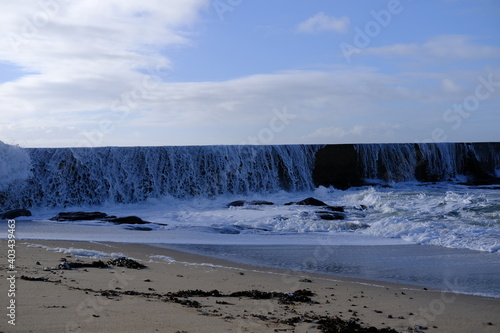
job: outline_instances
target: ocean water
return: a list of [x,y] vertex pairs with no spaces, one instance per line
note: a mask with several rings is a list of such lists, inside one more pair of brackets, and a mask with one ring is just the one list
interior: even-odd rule
[[[25,228],[25,238],[50,237],[67,237],[82,240],[137,241],[145,242],[196,243],[203,242],[207,243],[242,244],[262,243],[271,244],[287,242],[309,244],[319,238],[330,236],[338,242],[343,242],[342,237],[347,237],[353,246],[360,243],[395,244],[421,244],[498,253],[500,249],[500,190],[475,189],[470,187],[446,184],[429,185],[411,184],[399,184],[392,188],[362,187],[344,191],[321,187],[309,192],[285,192],[269,194],[237,195],[226,195],[212,198],[166,199],[151,199],[141,203],[88,205],[31,209],[34,222]],[[134,230],[134,225],[121,225],[100,221],[55,222],[49,219],[61,211],[100,211],[117,216],[137,216],[153,224],[147,225],[152,231]],[[322,207],[291,205],[284,205],[289,202],[299,201],[311,196],[333,206],[344,206],[344,220],[322,220],[317,213]],[[263,200],[273,202],[275,205],[246,205],[239,207],[228,207],[229,203],[236,200]]]
[[[365,145],[357,147],[363,158],[360,162],[364,174],[372,185],[343,190],[315,185],[312,179],[315,154],[322,146],[256,146],[160,147],[49,149],[23,149],[0,143],[0,204],[3,211],[20,207],[29,208],[34,216],[17,218],[16,231],[18,239],[29,241],[44,239],[149,243],[256,265],[418,285],[459,292],[500,297],[500,190],[494,185],[462,185],[468,178],[460,173],[459,152],[453,145],[419,146],[420,155],[413,156],[411,145]],[[117,225],[103,221],[56,222],[49,219],[63,211],[98,211],[117,216],[138,216],[148,222],[149,231],[139,230],[136,225]],[[320,207],[284,204],[302,200],[311,196],[333,206],[344,206],[343,220],[326,220],[319,217],[325,209]],[[430,183],[415,181],[414,172],[421,154],[431,161],[429,169],[444,180]],[[248,202],[240,207],[227,207],[235,199]],[[500,170],[497,156],[491,153],[494,171]],[[250,202],[259,200],[269,201],[274,205],[255,205]],[[387,179],[376,179],[382,165]],[[317,251],[327,251],[329,256],[315,257]],[[394,157],[407,163],[390,164]],[[316,261],[315,265],[306,264],[311,257]]]

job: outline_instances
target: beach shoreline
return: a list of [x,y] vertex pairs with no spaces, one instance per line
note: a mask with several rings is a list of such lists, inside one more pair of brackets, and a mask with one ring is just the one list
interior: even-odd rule
[[[205,332],[209,330],[221,332],[320,332],[321,318],[339,318],[347,322],[356,322],[363,327],[391,328],[398,332],[497,332],[500,322],[497,317],[500,299],[451,293],[412,286],[266,268],[230,263],[226,261],[142,244],[32,240],[17,242],[16,272],[16,326],[10,325],[6,315],[0,325],[0,331],[19,332],[101,332],[118,330],[124,332]],[[61,261],[88,263],[99,260],[106,261],[121,256],[132,258],[148,267],[140,270],[113,266],[106,268],[79,268],[70,270],[54,269]],[[2,290],[7,291],[6,268],[0,277]],[[1,251],[1,268],[7,267],[7,251]],[[298,292],[299,300],[287,299]],[[6,248],[6,240],[1,240],[2,248]],[[255,291],[251,296],[242,292]],[[91,258],[92,253],[100,258]],[[259,299],[256,294],[265,295]]]
[[284,244],[239,245],[221,244],[153,244],[153,245],[192,254],[260,267],[264,269],[271,268],[322,275],[327,277],[350,278],[358,280],[382,282],[399,285],[406,285],[410,288],[425,288],[464,294],[500,298],[500,291],[498,287],[498,266],[500,257],[496,254],[465,249],[452,249],[429,245],[410,244],[362,245],[335,245],[338,241],[327,242],[319,240],[316,245]]

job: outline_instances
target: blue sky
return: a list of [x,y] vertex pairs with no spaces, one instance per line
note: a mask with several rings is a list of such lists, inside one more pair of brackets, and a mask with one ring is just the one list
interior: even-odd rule
[[13,1],[1,0],[0,22],[0,141],[30,147],[241,144],[301,144],[393,142],[500,141],[500,2],[493,0],[437,0],[333,1],[319,0],[297,1],[273,0],[107,0],[35,0]]

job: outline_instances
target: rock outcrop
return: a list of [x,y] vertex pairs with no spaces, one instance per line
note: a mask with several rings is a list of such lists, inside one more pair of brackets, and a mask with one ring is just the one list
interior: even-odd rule
[[105,213],[101,212],[60,212],[57,216],[50,218],[50,220],[57,221],[86,221],[93,220],[111,222],[117,224],[147,224],[152,223],[143,220],[136,216],[118,217],[114,216],[110,216]]
[[14,219],[21,216],[32,216],[32,214],[29,210],[25,209],[13,209],[15,210],[11,210],[4,213],[3,214],[1,218],[4,219]]

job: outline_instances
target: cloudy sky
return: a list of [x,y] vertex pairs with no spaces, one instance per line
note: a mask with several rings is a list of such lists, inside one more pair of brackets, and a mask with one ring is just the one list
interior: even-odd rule
[[244,144],[487,141],[500,141],[500,2],[495,0],[296,0],[20,0],[0,0],[0,141],[30,147]]

